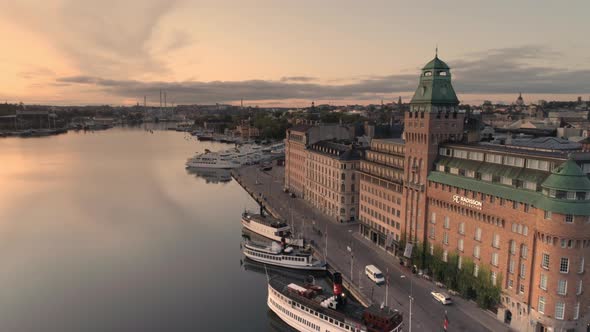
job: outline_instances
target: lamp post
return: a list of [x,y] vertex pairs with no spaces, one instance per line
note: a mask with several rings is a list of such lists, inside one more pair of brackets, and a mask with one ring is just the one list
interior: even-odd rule
[[352,230],[348,230],[348,231],[351,236],[350,240],[350,244],[351,245],[347,246],[347,249],[350,253],[351,258],[350,267],[350,278],[352,285],[353,283],[353,275],[354,277],[353,271],[354,255],[352,243]]
[[[413,295],[413,282],[411,278],[407,278],[410,280],[410,286],[409,305],[409,332],[413,331],[412,330],[412,304],[414,300]],[[407,277],[405,275],[402,275],[399,277],[403,279]]]

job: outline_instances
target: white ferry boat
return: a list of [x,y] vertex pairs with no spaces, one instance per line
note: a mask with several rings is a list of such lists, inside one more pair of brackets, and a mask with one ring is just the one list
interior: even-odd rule
[[274,277],[269,280],[267,306],[289,325],[299,331],[308,332],[402,332],[403,324],[403,316],[401,312],[385,307],[381,307],[374,305],[366,308],[355,302],[347,300],[343,290],[341,273],[335,272],[334,277],[333,296],[322,295],[323,290],[319,286],[306,284],[300,286],[284,277]]
[[240,167],[241,165],[240,161],[236,159],[229,153],[223,153],[207,152],[197,156],[188,160],[186,164],[186,168],[209,168],[230,169]]
[[242,251],[246,257],[254,261],[286,268],[289,268],[303,270],[326,270],[327,266],[326,263],[318,260],[313,257],[311,250],[302,250],[294,248],[285,244],[281,244],[274,242],[270,245],[259,244],[252,242],[245,242],[242,247]]
[[253,214],[247,211],[242,214],[241,224],[247,229],[255,233],[263,236],[269,239],[279,242],[285,240],[287,244],[302,247],[303,243],[303,239],[296,239],[292,238],[291,227],[284,222],[269,216],[266,216],[258,214]]

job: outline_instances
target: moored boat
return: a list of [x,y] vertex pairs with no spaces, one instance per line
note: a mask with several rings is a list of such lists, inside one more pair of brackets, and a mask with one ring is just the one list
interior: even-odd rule
[[296,239],[292,237],[291,228],[288,224],[278,219],[272,217],[259,214],[253,214],[247,211],[242,214],[241,224],[247,229],[255,233],[275,241],[280,242],[284,239],[287,244],[302,247],[303,243],[303,239]]
[[287,278],[280,276],[272,277],[268,283],[268,293],[267,306],[284,321],[292,327],[300,331],[308,332],[327,331],[335,332],[339,331],[370,332],[401,332],[403,327],[403,315],[400,311],[381,306],[372,305],[366,308],[347,298],[343,292],[342,277],[340,273],[334,273],[333,296],[324,295],[322,288],[312,284],[305,284],[301,285],[291,281]]
[[326,270],[327,266],[325,262],[320,261],[314,258],[311,250],[305,250],[288,246],[284,243],[273,242],[269,245],[260,244],[248,241],[243,244],[242,249],[243,252],[246,257],[257,262],[273,265],[281,267],[302,270]]

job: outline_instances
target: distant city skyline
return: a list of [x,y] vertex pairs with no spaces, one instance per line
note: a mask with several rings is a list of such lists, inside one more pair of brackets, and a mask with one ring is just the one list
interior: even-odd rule
[[526,104],[540,100],[576,100],[579,95],[587,102],[590,97],[590,47],[585,41],[590,25],[586,18],[590,5],[587,1],[571,1],[566,4],[548,1],[500,1],[485,5],[462,0],[442,3],[433,0],[417,3],[401,1],[263,1],[130,0],[123,2],[113,0],[97,1],[53,0],[41,2],[34,0],[8,0],[0,14],[0,33],[4,48],[0,56],[0,101],[65,105],[110,104],[121,105],[142,104],[145,95],[150,105],[159,105],[159,90],[166,90],[169,104],[216,103],[239,104],[242,98],[247,106],[306,106],[312,103],[365,104],[396,101],[400,95],[405,103],[411,98],[422,65],[432,59],[438,44],[439,57],[451,66],[454,86],[462,103],[480,104],[483,100],[512,103],[521,91]]

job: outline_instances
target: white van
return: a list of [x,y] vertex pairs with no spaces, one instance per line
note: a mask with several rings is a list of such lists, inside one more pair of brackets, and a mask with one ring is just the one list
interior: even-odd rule
[[376,266],[372,265],[367,265],[365,268],[365,273],[370,280],[374,281],[377,285],[384,283],[385,281],[384,277],[382,273]]
[[431,292],[431,294],[435,300],[436,300],[444,305],[451,304],[452,302],[451,297],[445,293],[437,292]]

